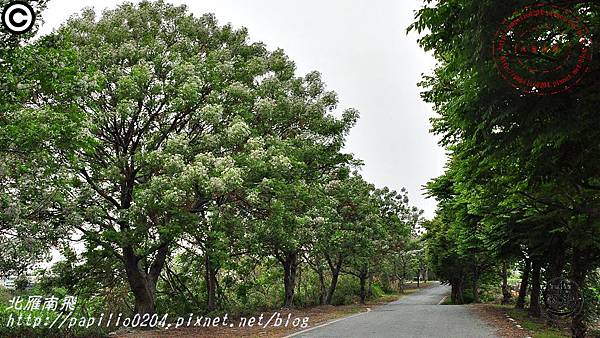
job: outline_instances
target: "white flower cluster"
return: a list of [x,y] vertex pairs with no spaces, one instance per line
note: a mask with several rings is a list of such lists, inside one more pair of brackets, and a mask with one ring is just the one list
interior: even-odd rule
[[200,112],[200,117],[201,115],[202,120],[210,124],[214,125],[218,123],[222,117],[223,113],[223,107],[220,105],[210,104],[203,107]]
[[280,154],[272,157],[271,162],[274,168],[278,170],[288,170],[292,168],[292,165],[290,159],[286,156],[282,154]]
[[326,184],[326,188],[329,192],[330,191],[334,190],[340,187],[341,182],[338,180],[329,180]]
[[241,83],[237,82],[232,84],[227,88],[227,92],[231,95],[235,97],[249,97],[251,94],[251,90],[245,85]]
[[246,143],[246,150],[248,150],[250,155],[250,159],[254,161],[264,161],[267,154],[265,148],[265,143],[263,137],[253,137],[248,139]]
[[271,98],[261,98],[256,101],[255,106],[255,110],[258,114],[263,115],[270,115],[276,108],[276,104],[277,104],[275,100]]
[[249,127],[245,122],[240,119],[235,119],[229,126],[226,131],[227,139],[232,143],[239,143],[245,139],[250,135],[250,131]]
[[215,176],[210,178],[209,185],[210,190],[215,193],[223,193],[238,187],[243,183],[243,177],[242,179],[243,172],[241,168],[235,166],[235,161],[229,157],[215,159],[214,166]]
[[200,160],[200,161],[196,160],[186,166],[181,176],[181,179],[185,185],[185,186],[190,187],[197,185],[202,186],[207,182],[209,174],[208,169],[204,162]]

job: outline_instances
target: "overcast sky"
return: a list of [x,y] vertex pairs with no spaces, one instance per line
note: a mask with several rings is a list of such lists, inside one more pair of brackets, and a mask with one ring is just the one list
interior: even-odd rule
[[[173,0],[173,4],[186,4],[194,14],[215,13],[221,24],[231,22],[235,27],[247,26],[252,41],[263,41],[270,49],[283,48],[296,64],[300,75],[313,70],[321,72],[328,87],[339,94],[340,109],[357,108],[361,114],[358,124],[351,132],[346,149],[365,162],[363,174],[366,179],[379,187],[386,186],[396,190],[406,186],[413,204],[425,210],[425,217],[431,217],[435,210],[435,202],[424,198],[422,187],[428,180],[443,173],[445,153],[437,144],[437,138],[428,133],[430,126],[428,119],[432,116],[431,107],[421,101],[417,85],[422,73],[430,73],[434,64],[433,58],[417,47],[417,34],[406,35],[406,28],[413,20],[415,10],[420,8],[422,0],[201,0],[177,1]],[[119,0],[51,0],[43,16],[45,23],[40,32],[48,33],[85,6],[94,7],[98,12],[106,8],[112,8],[123,2]]]

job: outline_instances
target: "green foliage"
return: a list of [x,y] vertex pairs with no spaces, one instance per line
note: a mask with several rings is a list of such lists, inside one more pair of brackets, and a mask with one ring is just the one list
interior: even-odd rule
[[[344,304],[379,296],[424,270],[423,247],[414,231],[423,212],[409,205],[407,190],[378,189],[357,174],[362,162],[343,152],[346,137],[359,115],[353,108],[337,113],[337,95],[326,87],[317,71],[298,77],[295,65],[282,50],[269,51],[262,43],[251,43],[246,30],[218,24],[213,15],[193,16],[182,6],[144,1],[137,4],[125,3],[98,16],[89,8],[68,20],[57,31],[3,52],[0,109],[0,177],[0,222],[1,274],[21,274],[47,257],[50,249],[59,249],[64,259],[40,274],[40,280],[31,292],[56,296],[75,295],[80,300],[77,312],[88,317],[102,313],[156,312],[174,314],[226,312],[247,315],[281,306],[309,306],[323,303],[330,288],[332,304]],[[10,335],[82,335],[86,332],[14,332]],[[75,251],[71,246],[73,239],[81,243]]]
[[596,325],[600,316],[600,271],[594,271],[588,275],[586,286],[582,291],[584,301],[583,306],[584,307],[583,311],[585,315],[584,319],[587,325],[591,327]]
[[345,275],[340,278],[339,284],[333,297],[332,305],[345,305],[355,303],[359,301],[359,294],[360,290],[359,281],[355,278],[351,278],[353,277]]
[[[428,184],[428,190],[439,202],[438,216],[429,224],[428,251],[436,272],[442,279],[449,280],[457,292],[463,289],[467,280],[475,284],[482,272],[505,260],[535,259],[546,271],[547,277],[568,276],[580,284],[588,283],[600,260],[598,186],[600,163],[598,148],[598,73],[600,68],[597,49],[587,75],[578,86],[570,91],[548,96],[528,95],[510,86],[496,71],[492,45],[502,20],[527,4],[534,5],[535,1],[486,1],[453,0],[449,1],[426,1],[409,29],[424,33],[419,43],[426,50],[431,50],[439,63],[431,76],[425,76],[422,83],[424,100],[433,104],[438,115],[432,119],[433,132],[438,135],[451,156],[446,173]],[[565,9],[576,12],[595,37],[600,31],[597,2],[574,2],[563,5]],[[574,335],[585,335],[584,314],[573,320]],[[546,61],[539,55],[532,55],[530,62],[538,65]]]
[[[36,54],[42,58],[49,57],[52,51],[33,47],[27,44],[34,35],[41,21],[39,15],[46,6],[47,0],[35,1],[32,6],[38,17],[36,26],[28,33],[21,35],[11,34],[0,28],[0,153],[3,160],[0,164],[0,226],[2,233],[0,237],[0,275],[20,275],[37,262],[47,258],[49,248],[57,239],[56,224],[46,220],[43,209],[49,206],[55,199],[56,186],[49,175],[55,169],[44,148],[39,146],[44,136],[57,131],[28,124],[32,120],[36,120],[45,116],[44,111],[35,112],[31,107],[23,107],[32,86],[49,84],[48,78],[39,76],[37,65],[32,59]],[[46,61],[42,66],[48,66],[46,70],[52,72],[56,65]],[[4,7],[9,1],[0,0],[0,8]],[[55,118],[51,115],[43,118]]]

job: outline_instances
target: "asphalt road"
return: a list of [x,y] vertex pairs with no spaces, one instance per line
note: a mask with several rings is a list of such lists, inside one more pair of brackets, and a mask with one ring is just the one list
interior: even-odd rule
[[293,335],[293,337],[358,337],[362,338],[407,337],[425,337],[429,338],[438,337],[461,338],[484,337],[496,337],[494,329],[481,321],[470,309],[463,306],[443,305],[437,305],[450,291],[448,286],[438,284],[404,297],[395,302],[373,308],[370,312],[348,317],[344,319]]

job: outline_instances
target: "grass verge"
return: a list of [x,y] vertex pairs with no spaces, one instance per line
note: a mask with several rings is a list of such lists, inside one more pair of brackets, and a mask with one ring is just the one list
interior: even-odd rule
[[[564,326],[564,323],[559,322],[557,327],[552,327],[547,324],[545,318],[530,318],[526,310],[519,309],[515,309],[513,305],[485,304],[476,304],[472,306],[487,323],[497,328],[497,334],[503,337],[522,337],[545,338],[563,338],[570,337],[567,327]],[[509,320],[511,317],[514,321]]]

